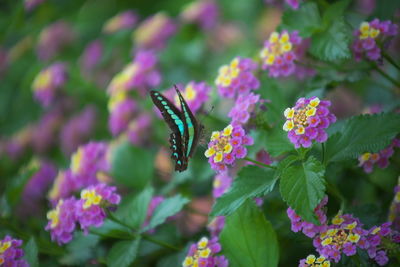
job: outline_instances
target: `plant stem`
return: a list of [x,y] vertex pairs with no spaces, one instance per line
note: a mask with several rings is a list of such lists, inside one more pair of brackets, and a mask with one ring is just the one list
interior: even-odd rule
[[158,245],[163,247],[166,248],[177,251],[180,251],[180,249],[176,247],[164,242],[160,240],[155,239],[149,235],[143,233],[142,235],[141,233],[142,238],[153,243],[158,244]]
[[107,211],[107,216],[110,220],[115,222],[133,231],[134,231],[133,227],[120,220],[114,216],[111,212]]
[[383,57],[397,69],[400,70],[400,66],[399,64],[395,62],[395,60],[390,57],[386,52],[382,52]]
[[389,81],[393,83],[396,87],[400,88],[400,82],[397,81],[386,73],[379,68],[376,64],[372,64],[373,68],[384,77]]
[[278,169],[274,166],[268,165],[264,163],[251,159],[252,158],[245,157],[244,160],[246,160],[250,162],[254,163],[260,166],[273,169]]

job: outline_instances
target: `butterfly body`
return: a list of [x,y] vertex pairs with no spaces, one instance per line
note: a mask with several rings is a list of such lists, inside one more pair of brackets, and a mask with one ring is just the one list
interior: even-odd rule
[[169,100],[157,91],[151,91],[150,93],[153,102],[160,111],[164,119],[172,131],[169,141],[170,141],[170,146],[172,153],[171,157],[176,161],[175,170],[180,171],[180,172],[186,170],[188,165],[188,159],[192,156],[197,145],[202,127],[197,121],[179,90],[175,86],[181,106],[181,111]]

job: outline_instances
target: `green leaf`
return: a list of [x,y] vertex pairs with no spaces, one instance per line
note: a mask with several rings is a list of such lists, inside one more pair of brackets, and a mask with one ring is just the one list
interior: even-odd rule
[[329,138],[326,145],[326,162],[332,162],[356,158],[363,153],[368,152],[374,153],[380,151],[390,144],[390,143],[400,131],[400,115],[395,113],[379,113],[381,114],[355,116],[346,122],[341,130]]
[[38,257],[38,248],[34,237],[31,237],[24,247],[24,258],[28,263],[30,267],[35,267],[39,266]]
[[189,202],[189,199],[185,198],[180,195],[177,195],[170,198],[165,199],[155,210],[150,220],[149,225],[148,225],[141,231],[143,232],[147,231],[150,229],[152,229],[161,224],[169,217],[174,215],[180,211],[183,207],[185,204]]
[[310,53],[321,60],[330,61],[340,60],[350,58],[351,56],[349,45],[351,38],[351,31],[348,25],[347,25],[342,17],[335,19],[332,23],[325,31],[317,33],[313,36],[311,40]]
[[[264,143],[265,147],[268,152],[272,157],[276,157],[281,155],[287,152],[293,151],[294,150],[294,146],[289,140],[287,136],[287,132],[286,132],[281,128],[283,127],[276,127],[272,130],[267,132]],[[284,122],[282,120],[282,126]]]
[[317,223],[314,212],[315,207],[317,206],[324,196],[325,192],[325,182],[323,177],[325,171],[323,166],[319,161],[312,157],[309,157],[307,161],[297,165],[292,165],[284,170],[280,182],[280,191],[283,198],[291,208],[295,210],[297,214],[307,221]]
[[246,267],[250,266],[255,267],[270,267],[278,265],[279,255],[279,248],[276,234],[270,222],[266,220],[263,214],[255,205],[252,201],[249,200],[232,214],[226,218],[225,226],[220,236],[220,242],[223,248],[222,253],[228,258],[230,267]]
[[147,210],[153,194],[153,188],[147,187],[139,194],[133,198],[124,198],[128,200],[121,203],[121,204],[116,213],[117,218],[121,220],[129,225],[134,229],[139,229],[142,224],[146,218]]
[[212,216],[223,215],[229,215],[240,207],[247,199],[252,198],[259,196],[265,195],[273,189],[277,179],[275,175],[275,171],[270,169],[266,169],[255,166],[246,166],[238,173],[238,177],[234,180],[233,184],[228,192],[227,192],[219,198],[217,200],[213,207],[211,214]]
[[122,241],[115,243],[109,252],[107,258],[107,266],[114,267],[126,267],[131,265],[134,261],[137,255],[138,249],[140,242],[140,235],[137,239],[130,241]]
[[290,9],[286,10],[282,18],[282,28],[290,31],[297,30],[302,37],[310,37],[314,32],[318,31],[321,27],[321,18],[316,4],[312,2],[307,2],[301,6],[298,10],[294,10]]
[[154,169],[153,166],[153,154],[148,150],[141,148],[132,146],[129,142],[123,142],[115,147],[112,151],[111,162],[111,173],[114,178],[117,182],[126,186],[134,187],[139,188],[143,188],[153,176]]
[[322,18],[323,24],[325,28],[330,26],[329,25],[335,20],[343,16],[347,8],[350,3],[350,0],[340,0],[342,1],[338,1],[330,5],[329,6],[324,13]]
[[96,252],[96,245],[98,245],[99,240],[99,236],[91,234],[85,235],[81,232],[77,232],[79,233],[75,233],[73,240],[67,245],[67,254],[60,259],[60,262],[64,265],[81,265],[90,259],[94,257],[94,253]]

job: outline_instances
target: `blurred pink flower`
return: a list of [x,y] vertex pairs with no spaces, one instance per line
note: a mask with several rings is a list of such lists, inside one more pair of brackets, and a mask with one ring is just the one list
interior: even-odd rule
[[108,20],[106,22],[103,26],[103,32],[107,34],[111,34],[125,29],[130,29],[134,27],[138,20],[138,16],[135,11],[129,10],[121,12]]

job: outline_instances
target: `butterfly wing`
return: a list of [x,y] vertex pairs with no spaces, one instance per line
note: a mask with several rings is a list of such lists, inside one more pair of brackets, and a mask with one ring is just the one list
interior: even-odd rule
[[176,86],[175,85],[175,89],[178,95],[180,101],[183,117],[182,115],[184,122],[185,120],[185,127],[184,129],[186,132],[184,136],[184,141],[186,150],[184,152],[187,158],[188,158],[192,156],[198,143],[199,138],[202,127],[197,121],[195,117],[191,111],[188,105],[185,100]]
[[181,112],[166,98],[160,93],[155,91],[151,91],[150,93],[153,102],[160,111],[164,119],[172,131],[170,138],[170,147],[172,151],[172,158],[176,160],[175,170],[182,171],[186,170],[187,166],[187,157],[184,151],[186,151],[184,139],[185,139],[186,130],[185,121],[183,120]]

